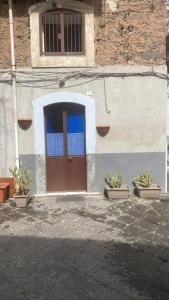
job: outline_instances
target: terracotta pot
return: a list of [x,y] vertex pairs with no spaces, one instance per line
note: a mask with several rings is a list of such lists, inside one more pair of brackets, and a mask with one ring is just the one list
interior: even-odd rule
[[9,187],[7,195],[7,199],[9,198],[13,198],[13,197],[15,194],[16,193],[14,183],[14,179],[11,177],[0,177],[0,184],[2,183],[9,184]]
[[30,196],[29,192],[27,195],[15,195],[14,198],[16,206],[16,207],[20,208],[24,208],[27,207],[29,200]]
[[97,130],[97,132],[101,137],[105,137],[108,133],[110,129],[110,126],[105,126],[107,125],[103,126],[96,126]]
[[2,203],[10,197],[8,197],[9,191],[9,184],[7,183],[0,183],[0,203]]
[[20,119],[19,118],[18,123],[21,129],[25,130],[29,129],[32,123],[32,120],[30,119]]
[[136,186],[136,190],[137,194],[140,198],[151,199],[158,199],[160,195],[161,191],[161,187],[159,185],[155,184],[154,184],[149,187],[151,188],[144,188],[137,185]]
[[106,194],[109,199],[127,199],[129,198],[130,190],[128,186],[123,184],[121,187],[122,188],[111,188],[108,186],[106,186]]

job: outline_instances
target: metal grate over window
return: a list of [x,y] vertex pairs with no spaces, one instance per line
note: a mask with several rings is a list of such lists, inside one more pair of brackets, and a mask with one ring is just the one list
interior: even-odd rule
[[83,30],[83,16],[81,13],[66,11],[54,11],[56,12],[47,13],[42,16],[42,53],[48,55],[53,55],[58,54],[62,55],[77,54],[82,54],[84,49],[83,48],[83,41],[84,37]]

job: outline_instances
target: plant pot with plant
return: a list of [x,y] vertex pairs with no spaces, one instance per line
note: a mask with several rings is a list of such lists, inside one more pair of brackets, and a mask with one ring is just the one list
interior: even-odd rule
[[141,198],[152,199],[158,199],[160,195],[161,191],[161,187],[157,184],[153,184],[153,179],[151,175],[146,171],[141,175],[139,175],[134,178],[134,180],[133,184],[134,184],[137,195]]
[[129,196],[130,190],[128,185],[124,184],[122,184],[122,176],[119,174],[113,176],[113,175],[108,174],[107,176],[106,174],[105,180],[107,184],[105,189],[106,195],[109,199],[125,199],[129,198]]
[[10,172],[13,176],[16,193],[14,196],[15,203],[17,207],[21,208],[26,207],[29,201],[30,196],[29,189],[28,190],[29,185],[32,181],[32,176],[31,171],[27,170],[27,169],[20,165],[19,167],[14,167],[14,169],[9,169]]

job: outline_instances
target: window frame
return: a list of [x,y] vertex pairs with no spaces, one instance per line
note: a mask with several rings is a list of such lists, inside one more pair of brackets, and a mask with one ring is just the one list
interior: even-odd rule
[[[95,66],[95,32],[94,28],[95,24],[94,19],[94,6],[86,3],[75,0],[65,0],[59,3],[54,9],[53,3],[47,1],[43,2],[37,3],[29,7],[28,12],[30,16],[30,29],[31,51],[31,64],[32,68],[74,68],[91,67]],[[79,12],[84,15],[84,30],[85,34],[84,47],[84,54],[76,54],[72,53],[71,55],[60,55],[59,53],[56,55],[41,55],[41,45],[40,23],[41,19],[40,17],[43,13],[56,10],[62,8],[65,10]]]
[[[40,39],[40,56],[46,56],[44,57],[55,56],[63,56],[67,57],[72,56],[83,56],[86,54],[85,43],[85,16],[83,12],[80,12],[72,10],[62,8],[60,9],[50,10],[40,14],[39,17],[40,18],[39,22],[40,28],[39,27]],[[82,30],[81,32],[82,36],[81,40],[82,44],[82,51],[80,52],[66,52],[62,51],[64,46],[64,13],[67,12],[81,15],[82,19]],[[47,52],[43,51],[43,28],[43,17],[46,16],[51,15],[58,12],[60,12],[60,16],[61,32],[61,52]]]

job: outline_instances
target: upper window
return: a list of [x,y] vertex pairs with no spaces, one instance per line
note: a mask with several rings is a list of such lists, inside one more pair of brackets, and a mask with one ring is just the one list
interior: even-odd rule
[[94,5],[89,5],[83,2],[74,0],[55,1],[48,1],[44,0],[44,1],[37,3],[29,8],[30,18],[31,40],[31,57],[32,67],[42,67],[46,68],[65,67],[84,67],[93,66],[95,62],[94,33]]
[[42,54],[47,55],[61,55],[82,54],[84,53],[83,44],[84,37],[83,28],[83,17],[82,13],[67,11],[61,10],[57,11],[43,14],[42,17]]

